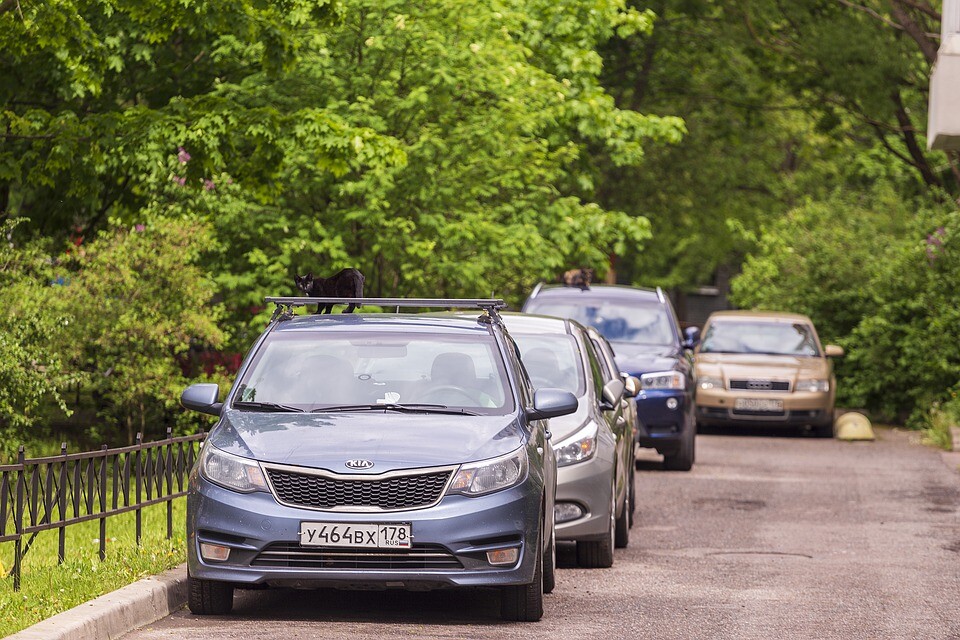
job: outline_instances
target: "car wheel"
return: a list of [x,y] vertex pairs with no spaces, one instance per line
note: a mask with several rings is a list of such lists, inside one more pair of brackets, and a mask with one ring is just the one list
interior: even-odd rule
[[610,505],[610,512],[608,521],[608,533],[598,540],[578,540],[576,544],[577,562],[581,567],[590,568],[605,568],[613,566],[615,541],[615,489],[611,488],[612,499]]
[[688,471],[692,468],[695,456],[695,434],[693,429],[688,429],[686,435],[681,439],[679,447],[675,453],[668,456],[664,456],[663,464],[663,468],[667,470],[682,471]]
[[548,594],[554,590],[556,583],[556,531],[554,526],[551,535],[550,542],[547,549],[544,553],[543,566],[543,593]]
[[501,593],[501,618],[508,621],[523,621],[534,622],[542,619],[543,611],[544,578],[543,573],[543,555],[540,551],[540,537],[538,536],[535,556],[536,557],[533,581],[529,584],[503,587]]
[[631,529],[634,526],[636,518],[636,498],[635,475],[635,468],[631,468],[630,477],[629,500],[629,525]]
[[628,488],[628,494],[625,498],[621,514],[615,521],[615,548],[625,548],[629,545],[630,529],[630,497]]
[[234,588],[230,583],[195,578],[188,575],[188,607],[193,614],[200,615],[226,615],[232,611]]
[[829,420],[814,427],[814,432],[817,437],[828,438],[834,437],[834,413],[830,411]]

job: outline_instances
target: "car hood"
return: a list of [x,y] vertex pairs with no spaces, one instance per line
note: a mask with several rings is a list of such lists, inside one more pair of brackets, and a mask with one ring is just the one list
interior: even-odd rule
[[[311,414],[269,413],[228,410],[207,439],[213,446],[234,454],[266,462],[318,468],[339,472],[379,474],[389,470],[449,465],[495,457],[517,449],[525,440],[527,435],[515,416],[470,416],[381,412]],[[343,463],[354,458],[372,461],[374,467],[365,471],[348,470]]]
[[733,379],[769,378],[795,381],[799,379],[807,379],[811,378],[824,379],[829,378],[831,371],[830,362],[824,357],[803,357],[776,355],[748,354],[701,353],[696,356],[696,370],[698,376],[712,376],[719,377],[726,381]]
[[678,349],[672,346],[650,345],[620,342],[612,343],[617,364],[621,371],[637,376],[646,373],[661,371],[669,371],[674,369],[680,356]]

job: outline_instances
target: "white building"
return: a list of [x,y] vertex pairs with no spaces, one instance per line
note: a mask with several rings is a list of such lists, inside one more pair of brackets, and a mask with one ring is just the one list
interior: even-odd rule
[[927,140],[929,148],[944,150],[960,150],[960,0],[943,0],[942,19],[942,37],[937,59],[932,70],[929,100]]

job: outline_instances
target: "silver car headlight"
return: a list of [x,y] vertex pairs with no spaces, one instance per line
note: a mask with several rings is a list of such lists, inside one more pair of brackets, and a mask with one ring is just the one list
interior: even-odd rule
[[794,391],[801,392],[827,392],[830,388],[829,380],[825,379],[803,379],[798,381]]
[[588,460],[594,456],[597,448],[597,436],[598,432],[597,425],[591,421],[583,428],[554,447],[558,467],[574,464]]
[[207,443],[203,448],[200,459],[200,471],[205,478],[215,484],[231,490],[246,493],[257,491],[268,491],[267,483],[259,464],[255,461],[228,453],[217,448]]
[[698,379],[697,385],[699,389],[707,390],[718,389],[724,389],[724,384],[722,379],[710,376],[700,376]]
[[640,376],[641,384],[643,390],[676,389],[682,390],[686,388],[686,382],[684,373],[673,371],[645,373]]
[[448,493],[456,493],[473,496],[485,494],[509,488],[518,484],[526,477],[528,463],[526,449],[522,447],[511,453],[500,457],[462,465],[451,483]]

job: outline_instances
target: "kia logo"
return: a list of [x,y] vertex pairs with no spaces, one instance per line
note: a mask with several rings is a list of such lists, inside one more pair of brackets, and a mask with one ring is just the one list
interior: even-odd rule
[[372,468],[374,465],[373,461],[362,459],[353,459],[345,462],[345,466],[351,469],[355,469],[359,470]]

